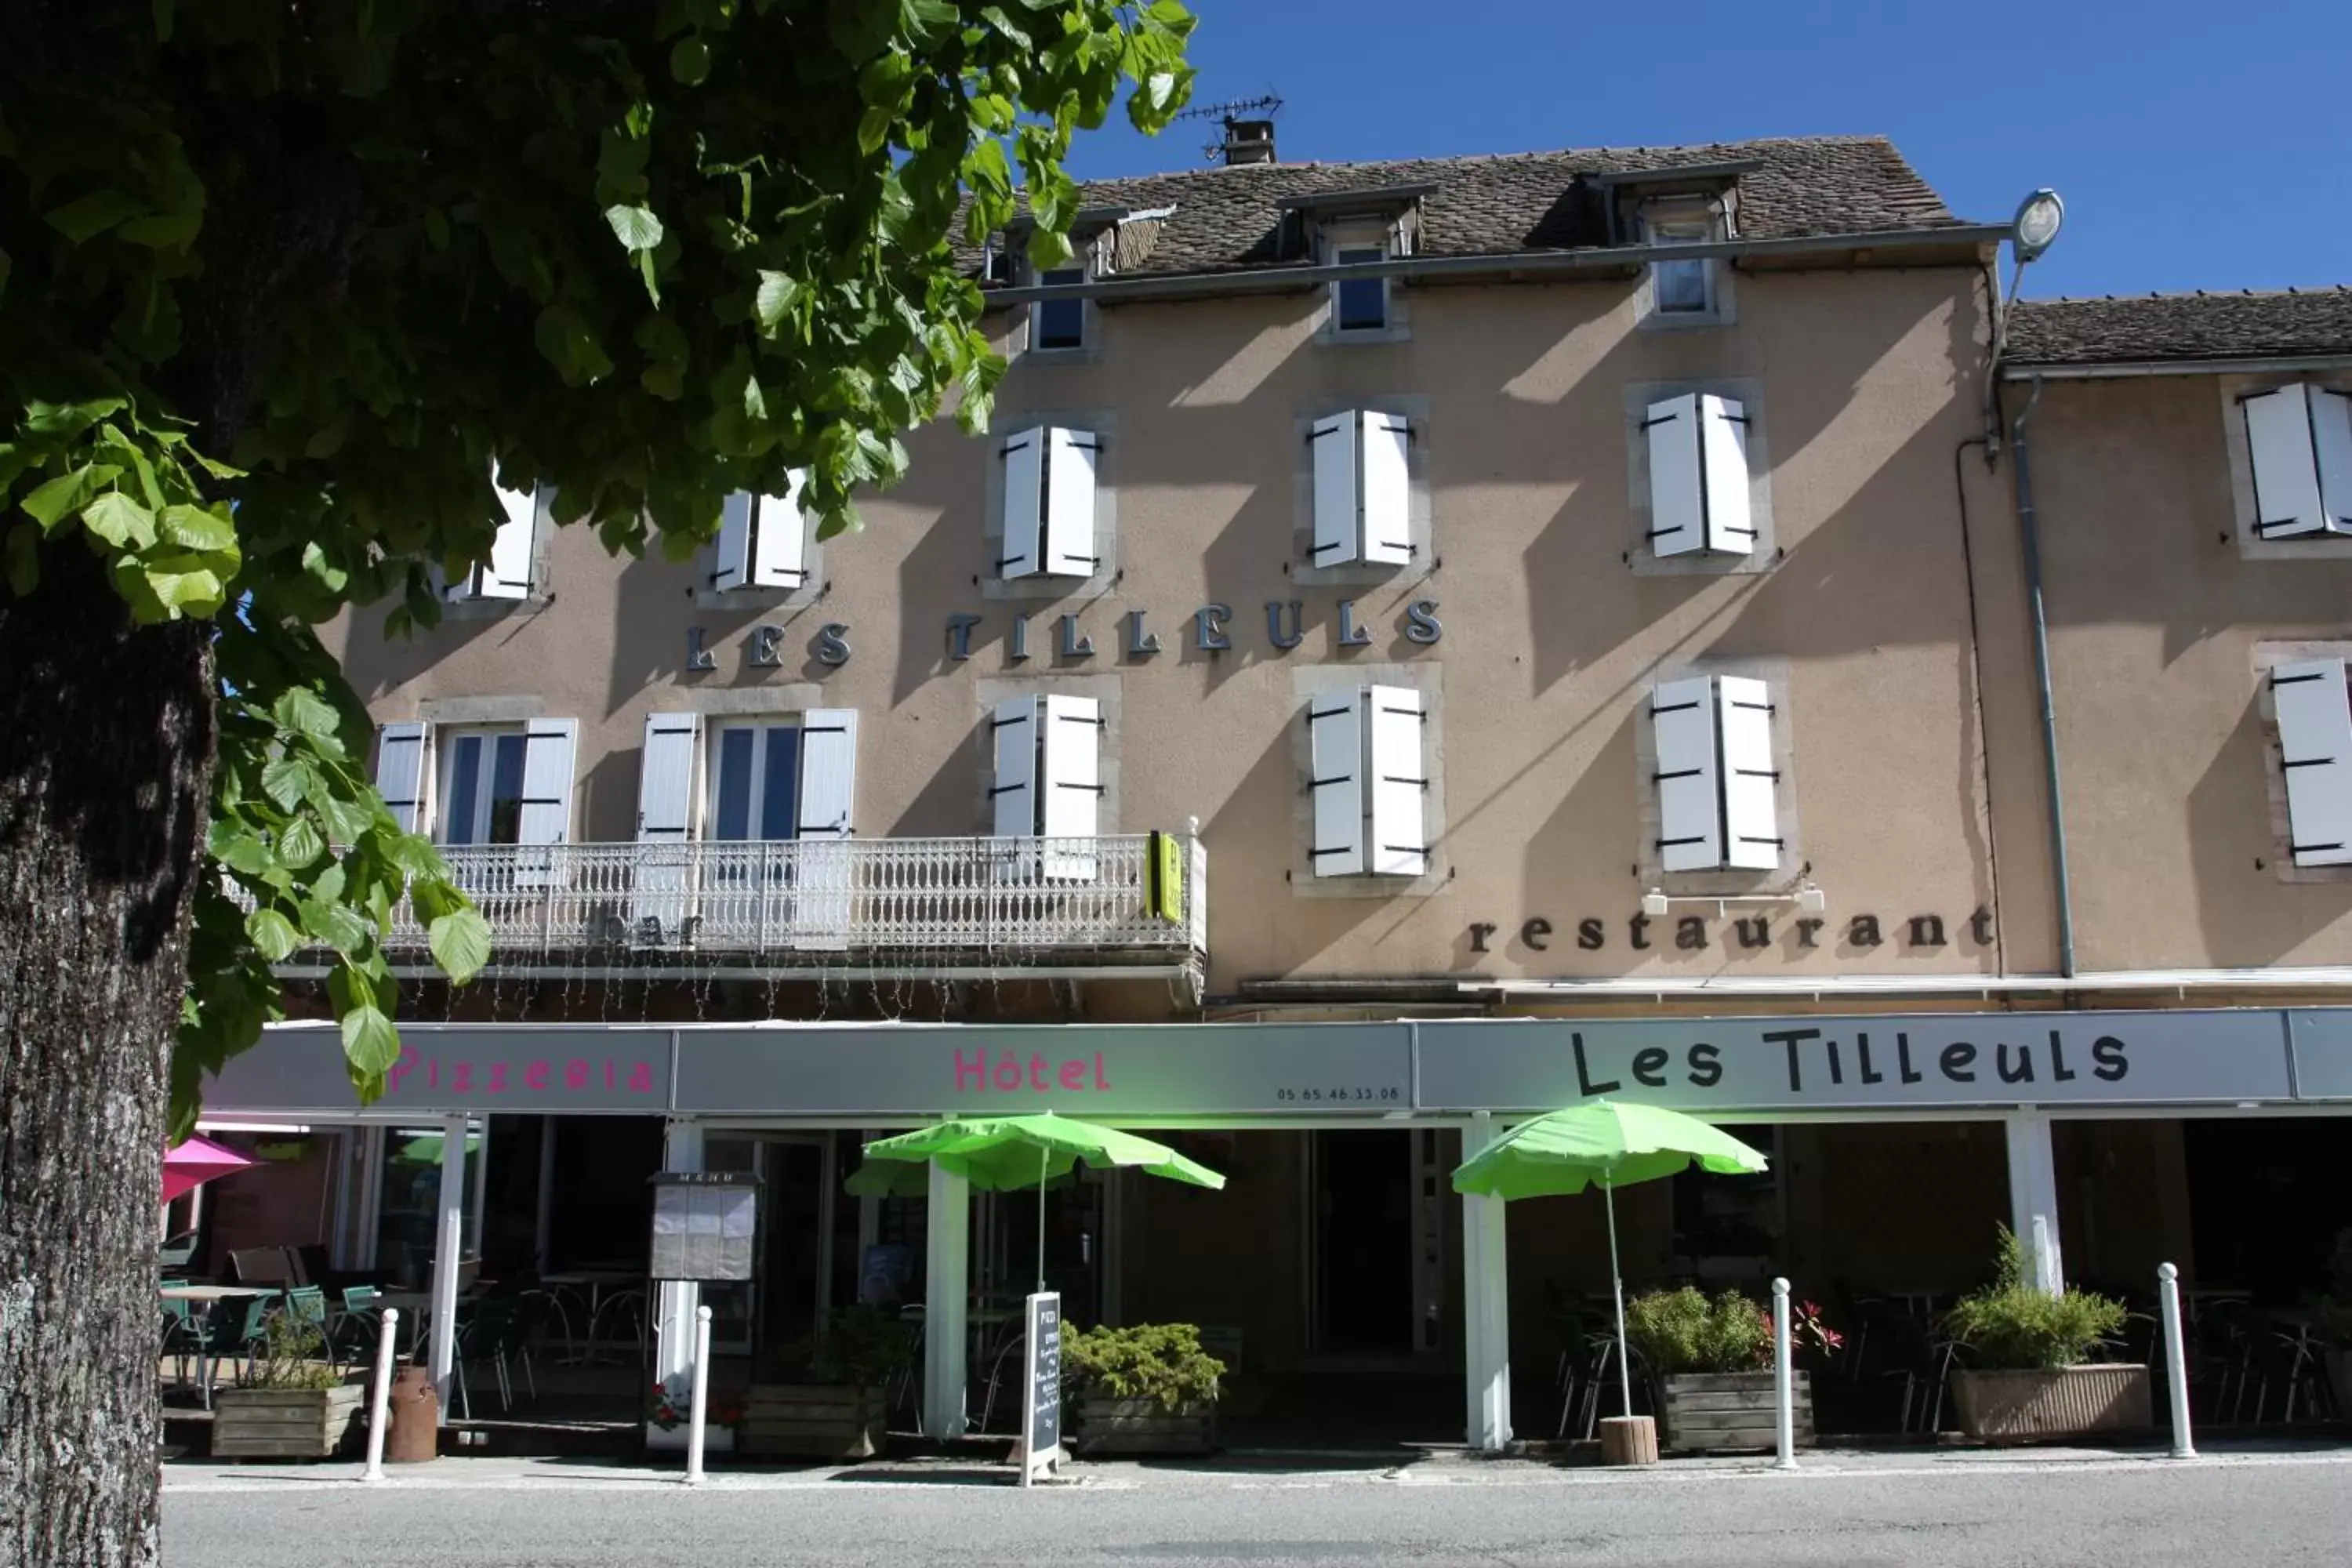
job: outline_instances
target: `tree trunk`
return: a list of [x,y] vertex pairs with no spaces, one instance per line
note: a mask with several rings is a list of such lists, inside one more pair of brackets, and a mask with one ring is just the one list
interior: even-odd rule
[[27,599],[0,594],[0,1552],[15,1565],[153,1563],[158,1556],[159,1331],[155,1254],[170,1051],[184,987],[189,894],[204,841],[214,738],[209,628],[198,624],[135,628],[92,554],[77,540],[42,551],[43,581]]

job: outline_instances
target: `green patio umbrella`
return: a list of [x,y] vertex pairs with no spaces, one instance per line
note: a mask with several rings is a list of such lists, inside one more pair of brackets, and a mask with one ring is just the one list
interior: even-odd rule
[[1615,1188],[1673,1175],[1694,1164],[1718,1174],[1759,1173],[1768,1167],[1765,1156],[1703,1121],[1669,1110],[1603,1100],[1554,1111],[1517,1126],[1452,1173],[1456,1192],[1509,1199],[1579,1193],[1592,1184],[1602,1187],[1607,1212],[1621,1384],[1626,1416],[1633,1415],[1625,1345],[1624,1309],[1613,1205]]
[[928,1193],[928,1168],[924,1163],[868,1157],[843,1181],[843,1190],[850,1196],[885,1198],[922,1196]]
[[1039,1198],[1038,1288],[1045,1286],[1045,1193],[1051,1178],[1070,1174],[1080,1163],[1098,1169],[1125,1167],[1214,1190],[1223,1188],[1224,1178],[1162,1144],[1126,1132],[1045,1112],[994,1118],[954,1119],[864,1146],[868,1169],[875,1163],[934,1162],[984,1191],[1008,1191],[1036,1184]]

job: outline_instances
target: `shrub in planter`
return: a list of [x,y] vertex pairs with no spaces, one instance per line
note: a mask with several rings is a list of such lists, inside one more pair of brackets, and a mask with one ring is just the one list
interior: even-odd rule
[[892,1380],[913,1366],[914,1341],[906,1325],[893,1314],[868,1305],[838,1309],[827,1318],[826,1332],[789,1348],[774,1362],[772,1377],[752,1384],[738,1429],[737,1450],[747,1455],[856,1459],[875,1457],[886,1443],[888,1393]]
[[215,1458],[331,1458],[344,1449],[362,1431],[364,1389],[325,1360],[326,1340],[319,1327],[281,1313],[271,1316],[250,1377],[244,1385],[215,1392],[212,1449]]
[[2121,1301],[2070,1288],[2053,1295],[2026,1279],[2022,1245],[2003,1226],[1995,1279],[1958,1302],[1946,1314],[1946,1329],[1969,1352],[1973,1366],[1953,1373],[1953,1391],[1963,1432],[1979,1437],[2036,1437],[2146,1427],[2152,1424],[2148,1371],[2145,1365],[2088,1363],[2093,1349],[2121,1328],[2126,1312]]
[[1064,1334],[1062,1352],[1065,1391],[1076,1390],[1079,1453],[1187,1453],[1209,1451],[1214,1446],[1214,1414],[1225,1364],[1202,1348],[1194,1324],[1159,1324],[1123,1328],[1101,1327]]
[[[1725,1291],[1711,1300],[1692,1287],[1640,1295],[1626,1305],[1626,1337],[1661,1382],[1668,1447],[1681,1451],[1776,1447],[1778,1438],[1772,1363],[1775,1327],[1769,1310],[1737,1291]],[[1808,1303],[1791,1310],[1792,1350],[1833,1351],[1843,1341],[1822,1322],[1816,1306]],[[1811,1444],[1814,1436],[1809,1372],[1792,1369],[1793,1423],[1799,1443]]]

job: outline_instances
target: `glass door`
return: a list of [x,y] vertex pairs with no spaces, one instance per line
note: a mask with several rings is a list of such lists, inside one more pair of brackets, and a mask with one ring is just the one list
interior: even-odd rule
[[711,1308],[714,1352],[753,1357],[756,1376],[767,1375],[770,1363],[814,1335],[830,1305],[836,1165],[832,1134],[819,1132],[713,1131],[706,1135],[704,1169],[754,1174],[761,1180],[753,1280],[705,1286],[701,1300]]

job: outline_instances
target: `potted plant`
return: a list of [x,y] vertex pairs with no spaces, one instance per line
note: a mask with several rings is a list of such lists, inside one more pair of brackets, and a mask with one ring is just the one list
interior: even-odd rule
[[751,1384],[738,1429],[736,1450],[744,1455],[856,1460],[875,1457],[886,1444],[889,1384],[913,1365],[914,1342],[907,1326],[894,1314],[868,1305],[855,1305],[831,1312],[823,1333],[791,1348],[780,1359],[777,1377]]
[[2121,1301],[2071,1288],[2052,1294],[2026,1279],[2023,1248],[2014,1235],[2003,1226],[1993,1282],[1961,1299],[1946,1316],[1947,1331],[1967,1351],[1970,1365],[1951,1374],[1960,1429],[1969,1436],[1994,1439],[2027,1439],[2147,1428],[2153,1425],[2148,1368],[2142,1364],[2090,1363],[2091,1351],[2122,1326],[2126,1312]]
[[316,1325],[279,1312],[269,1316],[251,1375],[243,1385],[215,1392],[212,1449],[215,1458],[331,1458],[342,1451],[362,1430],[363,1384],[349,1379],[326,1358],[325,1336]]
[[[1627,1338],[1662,1384],[1666,1447],[1682,1452],[1777,1447],[1773,1358],[1775,1326],[1766,1309],[1737,1291],[1726,1291],[1710,1300],[1694,1287],[1638,1296],[1626,1308]],[[1792,1352],[1824,1352],[1837,1349],[1843,1340],[1823,1323],[1818,1308],[1809,1302],[1790,1310]],[[1796,1442],[1810,1447],[1815,1437],[1810,1372],[1792,1367],[1790,1394]]]
[[1076,1390],[1077,1454],[1204,1454],[1215,1447],[1215,1411],[1226,1364],[1202,1349],[1198,1328],[1188,1323],[1101,1327],[1065,1334],[1061,1360],[1065,1387]]

